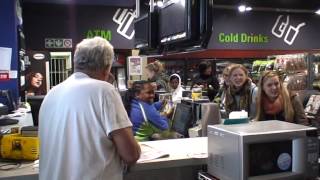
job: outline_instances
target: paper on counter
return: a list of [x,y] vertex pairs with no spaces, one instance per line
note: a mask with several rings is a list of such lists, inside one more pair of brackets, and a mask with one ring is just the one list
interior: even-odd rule
[[187,154],[188,157],[193,158],[198,158],[203,159],[204,158],[208,158],[208,153],[202,152],[204,153],[193,153]]
[[141,149],[141,153],[140,158],[138,161],[139,162],[143,162],[156,159],[165,157],[169,157],[169,153],[162,151],[148,145],[144,144],[140,144]]
[[12,48],[2,47],[0,47],[0,70],[10,70],[11,68],[11,60],[12,52]]

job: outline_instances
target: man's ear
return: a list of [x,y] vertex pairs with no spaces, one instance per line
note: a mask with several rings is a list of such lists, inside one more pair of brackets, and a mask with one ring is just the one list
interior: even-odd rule
[[108,74],[107,81],[108,82],[111,84],[113,84],[113,82],[115,81],[115,77],[114,76],[111,72]]
[[105,80],[106,82],[109,78],[110,70],[111,70],[111,66],[109,64],[106,69],[103,71]]

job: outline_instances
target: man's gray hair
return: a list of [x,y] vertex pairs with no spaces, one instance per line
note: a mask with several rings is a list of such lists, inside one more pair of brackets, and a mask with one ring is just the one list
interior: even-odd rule
[[109,66],[111,66],[113,61],[114,55],[113,46],[106,40],[100,37],[93,37],[95,38],[86,39],[82,40],[79,44],[77,44],[74,57],[74,67],[76,71],[79,70],[85,70],[94,71],[98,70],[105,69]]

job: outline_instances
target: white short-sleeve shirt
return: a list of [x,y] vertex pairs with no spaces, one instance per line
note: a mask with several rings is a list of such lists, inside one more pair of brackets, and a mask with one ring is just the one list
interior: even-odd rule
[[120,158],[116,151],[115,147],[110,138],[109,134],[115,130],[132,126],[118,93],[112,85],[106,82],[93,79],[83,73],[77,72],[72,75],[66,80],[49,91],[42,104],[39,115],[40,156],[39,176],[40,180],[72,180],[89,179],[87,180],[99,179],[118,180],[122,179],[122,166]]

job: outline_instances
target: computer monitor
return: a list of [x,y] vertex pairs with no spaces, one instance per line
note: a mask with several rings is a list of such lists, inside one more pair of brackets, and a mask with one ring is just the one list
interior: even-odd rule
[[186,97],[191,98],[191,96],[192,92],[189,90],[186,90],[182,91],[182,97]]
[[[158,25],[158,33],[159,43],[163,48],[165,52],[174,51],[185,51],[206,48],[210,39],[212,31],[212,26],[213,0],[182,0],[178,1],[168,0],[163,2],[163,6],[159,8]],[[174,22],[173,18],[179,20]]]
[[12,96],[12,94],[10,90],[6,89],[7,90],[0,90],[0,103],[2,103],[7,106],[8,109],[8,113],[10,113],[15,110],[16,110],[16,104]]
[[12,94],[10,90],[0,90],[0,103],[2,103],[6,106],[2,106],[0,110],[0,126],[5,126],[19,123],[20,122],[16,119],[11,118],[1,115],[6,115],[10,113],[13,113],[11,112],[17,109],[16,104],[12,96]]
[[144,15],[142,15],[134,21],[135,36],[134,47],[138,49],[143,52],[148,52],[148,51],[152,52],[152,50],[153,50],[157,51],[158,43],[158,11],[156,8],[154,12],[150,12]]
[[185,136],[186,137],[188,137],[188,130],[192,125],[192,107],[189,105],[181,103],[178,103],[175,109],[174,114],[172,120],[172,129],[177,132]]
[[188,105],[192,106],[191,107],[191,112],[192,110],[191,117],[192,115],[192,120],[191,122],[192,126],[196,125],[198,120],[201,120],[202,118],[201,108],[202,104],[211,102],[208,100],[210,99],[205,99],[193,100],[189,99],[189,100],[184,99],[186,100],[182,100],[181,103]]
[[38,126],[38,121],[39,111],[42,103],[45,96],[41,95],[37,96],[29,96],[27,97],[27,101],[30,105],[31,107],[31,111],[33,119],[33,122],[34,126]]

